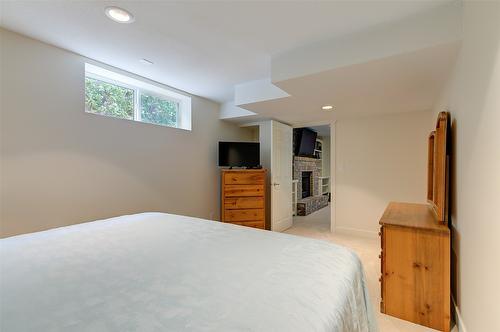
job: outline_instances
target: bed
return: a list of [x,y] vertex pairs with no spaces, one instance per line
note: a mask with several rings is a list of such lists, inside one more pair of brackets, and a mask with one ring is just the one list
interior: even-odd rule
[[0,331],[23,331],[337,331],[342,332],[377,331],[376,325],[361,264],[357,256],[346,248],[327,242],[183,216],[159,213],[143,213],[87,223],[8,238],[0,240],[1,277],[0,282]]

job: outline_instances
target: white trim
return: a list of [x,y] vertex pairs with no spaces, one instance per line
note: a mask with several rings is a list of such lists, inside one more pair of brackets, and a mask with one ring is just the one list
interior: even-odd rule
[[118,81],[113,79],[109,77],[103,76],[90,71],[85,71],[85,76],[102,82],[107,83],[114,85],[131,90],[136,90],[136,87],[133,86],[122,81]]
[[177,116],[177,126],[172,128],[191,130],[192,126],[191,121],[191,97],[144,81],[133,77],[129,76],[89,63],[85,63],[85,75],[92,78],[134,90],[134,121],[142,122],[140,112],[140,103],[139,99],[141,93],[152,95],[174,101],[179,103],[179,110]]
[[368,231],[359,229],[344,227],[335,227],[335,232],[339,234],[343,234],[361,237],[368,238],[377,239],[378,237],[378,232]]
[[135,89],[134,92],[134,120],[142,122],[142,119],[140,105],[140,93],[139,89]]
[[460,311],[457,305],[453,296],[451,296],[453,307],[454,305],[454,318],[458,332],[467,332],[467,330],[461,316]]
[[146,90],[146,91],[155,92],[163,96],[171,97],[177,99],[181,100],[189,97],[176,92],[147,83],[138,79],[115,72],[95,65],[89,63],[85,63],[85,72],[100,76],[114,81],[123,83],[128,85],[134,87]]
[[271,120],[261,120],[263,121],[259,121],[244,123],[239,125],[240,128],[250,127],[259,126],[264,122],[267,121],[273,121]]
[[336,198],[337,200],[336,193],[336,121],[330,123],[330,181],[329,179],[330,186],[330,196],[331,200],[330,204],[331,208],[330,217],[330,230],[333,234],[336,230]]
[[296,128],[311,127],[317,126],[330,125],[331,128],[336,122],[336,120],[332,120],[334,121],[323,121],[309,122],[305,122],[292,125],[292,128]]
[[[292,216],[296,216],[297,214],[297,188],[298,180],[296,179],[292,179]],[[293,175],[292,176],[293,178]]]

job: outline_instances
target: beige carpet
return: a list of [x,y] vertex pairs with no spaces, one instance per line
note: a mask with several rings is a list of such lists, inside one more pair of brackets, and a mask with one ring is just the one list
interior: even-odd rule
[[[287,233],[330,241],[350,248],[356,252],[362,261],[366,275],[370,294],[374,309],[377,313],[379,328],[381,332],[409,331],[414,332],[424,332],[437,331],[383,314],[379,313],[380,293],[380,288],[378,279],[380,276],[380,262],[378,256],[380,252],[380,244],[379,239],[373,239],[358,237],[347,235],[332,234],[330,231],[330,207],[328,207],[304,217],[294,217],[294,223],[292,227],[284,232]],[[456,328],[452,331],[457,331]]]

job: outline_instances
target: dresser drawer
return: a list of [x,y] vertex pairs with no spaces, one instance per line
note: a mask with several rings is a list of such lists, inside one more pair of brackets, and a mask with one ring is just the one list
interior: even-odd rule
[[225,197],[239,197],[260,196],[264,196],[264,185],[226,185],[224,189],[224,193]]
[[222,170],[221,179],[221,194],[222,198],[221,207],[221,221],[249,227],[264,229],[266,228],[266,170]]
[[245,221],[241,222],[230,222],[233,224],[250,227],[254,228],[265,229],[265,225],[264,221]]
[[264,197],[236,197],[232,198],[226,198],[224,202],[224,208],[227,209],[263,209],[264,207]]
[[229,210],[225,211],[224,216],[225,214],[225,222],[242,221],[260,221],[260,220],[264,221],[264,210],[262,209],[242,209],[238,210]]
[[224,175],[224,181],[226,185],[239,184],[243,185],[244,184],[265,184],[265,172],[226,172]]

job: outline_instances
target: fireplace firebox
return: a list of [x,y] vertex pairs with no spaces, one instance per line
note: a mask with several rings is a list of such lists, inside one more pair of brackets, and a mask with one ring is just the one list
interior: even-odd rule
[[305,171],[301,173],[302,185],[302,198],[306,198],[307,197],[312,196],[312,172],[310,171]]

